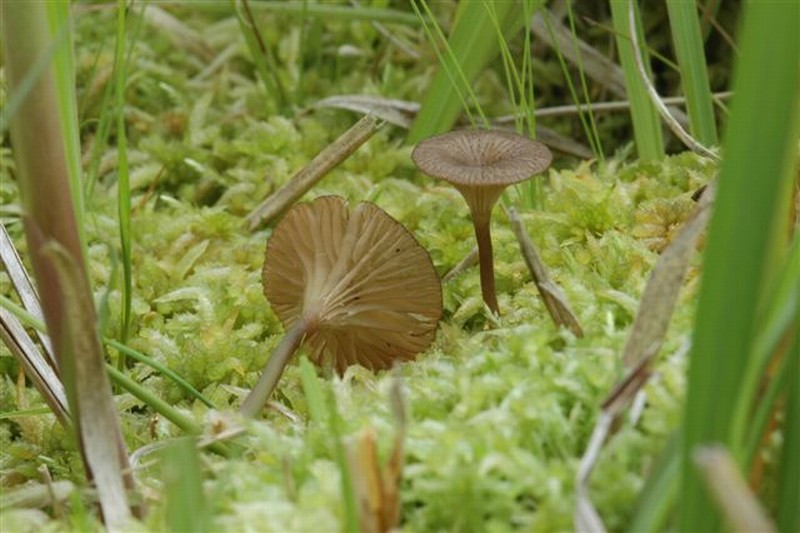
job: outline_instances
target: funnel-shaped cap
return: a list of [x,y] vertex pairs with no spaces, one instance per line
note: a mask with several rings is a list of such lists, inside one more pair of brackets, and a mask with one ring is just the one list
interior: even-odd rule
[[499,186],[504,187],[525,180],[549,167],[553,156],[544,144],[514,133],[498,130],[478,130],[459,130],[432,137],[421,142],[416,146],[412,154],[413,160],[422,171],[431,176],[443,179],[459,187]]

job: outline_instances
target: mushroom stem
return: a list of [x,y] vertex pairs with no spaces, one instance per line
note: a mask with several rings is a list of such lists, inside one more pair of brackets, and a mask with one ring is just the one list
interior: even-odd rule
[[240,407],[240,412],[246,417],[255,417],[264,406],[274,390],[289,360],[302,342],[305,336],[315,328],[315,323],[304,315],[289,328],[271,355],[258,381]]
[[473,212],[474,227],[478,248],[480,277],[482,296],[484,301],[493,313],[499,315],[500,313],[495,291],[495,285],[493,261],[493,254],[490,230],[490,216],[476,216]]

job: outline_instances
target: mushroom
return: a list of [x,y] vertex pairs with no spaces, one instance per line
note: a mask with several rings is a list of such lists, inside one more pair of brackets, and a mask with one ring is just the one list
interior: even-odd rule
[[288,331],[274,351],[256,385],[240,407],[243,414],[253,417],[266,403],[292,354],[303,343],[309,346],[311,360],[319,366],[332,367],[341,374],[349,365],[359,364],[373,370],[389,368],[396,361],[411,360],[433,342],[437,324],[442,315],[442,298],[441,285],[428,253],[402,225],[374,204],[360,202],[350,214],[345,200],[337,196],[322,196],[311,203],[294,206],[276,227],[267,244],[263,276],[264,293]]
[[484,301],[494,313],[500,314],[495,292],[490,222],[492,208],[507,186],[524,181],[546,169],[550,164],[553,155],[544,144],[510,132],[478,129],[454,131],[423,140],[413,149],[412,158],[421,171],[431,176],[445,180],[457,188],[465,199],[470,209],[478,246],[481,288]]

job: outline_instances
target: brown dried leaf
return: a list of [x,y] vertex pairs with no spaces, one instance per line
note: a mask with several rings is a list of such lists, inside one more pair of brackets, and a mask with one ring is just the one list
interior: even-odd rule
[[664,251],[653,269],[641,298],[639,309],[623,351],[623,363],[629,368],[634,367],[642,357],[654,357],[660,346],[672,316],[678,296],[698,239],[705,228],[710,217],[714,193],[713,188],[709,188],[702,196],[698,204],[677,235]]

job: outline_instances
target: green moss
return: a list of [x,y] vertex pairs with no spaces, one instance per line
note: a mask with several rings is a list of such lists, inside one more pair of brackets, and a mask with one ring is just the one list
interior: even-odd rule
[[[603,398],[621,374],[619,357],[648,274],[662,249],[693,205],[689,197],[715,170],[689,153],[654,164],[626,164],[619,160],[549,172],[541,184],[540,209],[517,208],[554,280],[562,287],[587,332],[582,340],[554,327],[532,282],[502,209],[496,208],[493,230],[500,319],[489,317],[481,299],[477,268],[467,269],[444,286],[445,316],[431,350],[397,369],[407,393],[409,419],[401,494],[405,530],[505,531],[510,527],[540,531],[572,529],[574,475]],[[138,363],[129,373],[165,400],[205,421],[210,431],[239,422],[232,414],[279,340],[284,329],[262,294],[261,271],[269,228],[249,232],[243,217],[354,121],[353,115],[331,110],[278,115],[239,51],[214,80],[197,81],[197,58],[170,45],[165,34],[149,32],[134,45],[130,77],[132,202],[134,313],[130,345],[176,371],[226,411],[213,416],[172,383]],[[339,473],[328,428],[309,423],[297,366],[289,366],[275,398],[296,414],[296,421],[270,409],[236,441],[241,449],[230,458],[205,454],[206,482],[215,530],[330,530],[343,521]],[[475,246],[467,208],[457,190],[417,173],[400,133],[387,126],[305,196],[340,194],[353,201],[372,200],[403,223],[429,252],[438,273],[448,272]],[[685,361],[676,356],[691,326],[697,272],[693,272],[646,393],[648,400],[640,420],[621,429],[604,452],[592,481],[592,495],[611,530],[623,528],[651,462],[680,415]],[[308,102],[345,91],[414,97],[429,75],[424,65],[402,63],[372,73],[372,61],[390,61],[371,45],[377,34],[367,23],[325,22],[324,61],[302,76],[303,95]],[[84,476],[76,452],[50,416],[0,420],[0,467],[7,486],[37,477],[36,466],[46,461],[55,477],[79,480]],[[87,226],[90,277],[97,299],[108,292],[107,336],[117,336],[120,310],[119,275],[111,266],[118,244],[112,151],[98,183]],[[392,377],[353,367],[342,377],[324,376],[323,385],[334,392],[347,438],[367,427],[375,428],[383,458],[394,437],[394,423],[387,397]],[[79,82],[85,116],[99,112],[99,70],[107,68],[109,57],[98,50],[98,40],[109,38],[92,17],[78,17]],[[117,397],[127,443],[133,449],[180,434],[127,394]],[[278,47],[282,78],[293,92],[301,83],[298,71],[314,58],[311,50],[301,51],[298,33],[277,31],[294,21],[280,16],[263,28],[265,39]],[[4,412],[42,403],[30,385],[16,395],[14,370],[4,365],[0,391]],[[147,528],[163,529],[158,465],[146,467],[138,476],[154,497]],[[239,41],[238,33],[221,23],[208,29],[211,42]],[[12,216],[18,192],[3,179],[2,216]],[[352,42],[367,56],[344,58],[331,51],[343,42]],[[497,81],[482,79],[482,98],[495,98]],[[52,529],[68,528],[73,517],[49,522]],[[10,167],[7,151],[0,151],[0,171]],[[24,251],[18,224],[14,236]]]

